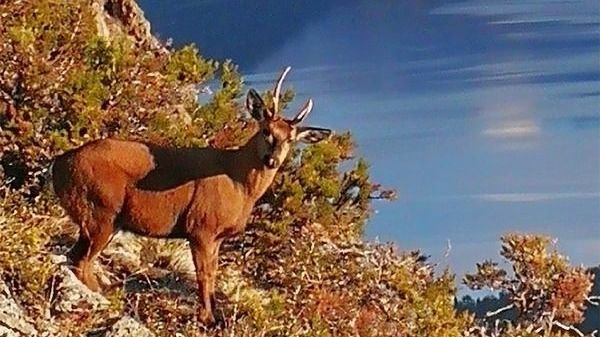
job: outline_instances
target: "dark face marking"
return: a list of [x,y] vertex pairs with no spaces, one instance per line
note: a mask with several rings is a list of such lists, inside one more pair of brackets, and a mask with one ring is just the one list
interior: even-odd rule
[[259,155],[264,165],[272,170],[282,165],[289,152],[296,129],[283,119],[275,119],[261,125],[262,146],[259,149]]

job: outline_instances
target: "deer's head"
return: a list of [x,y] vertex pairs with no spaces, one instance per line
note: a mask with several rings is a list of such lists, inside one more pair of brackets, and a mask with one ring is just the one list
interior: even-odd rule
[[273,90],[273,107],[269,108],[258,93],[254,89],[250,89],[247,95],[246,102],[246,107],[254,119],[258,120],[260,128],[258,132],[257,153],[261,161],[267,168],[272,169],[278,168],[283,163],[295,141],[300,141],[306,143],[316,143],[326,138],[331,134],[331,130],[322,128],[299,125],[307,116],[312,111],[313,103],[310,98],[300,110],[293,119],[287,119],[280,116],[279,112],[279,101],[281,94],[281,87],[284,79],[291,68],[287,67],[281,74]]

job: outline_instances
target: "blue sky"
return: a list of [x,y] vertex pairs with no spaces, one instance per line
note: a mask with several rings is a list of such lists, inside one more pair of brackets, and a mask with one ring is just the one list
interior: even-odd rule
[[[248,85],[264,88],[286,64],[294,67],[288,81],[299,94],[298,104],[310,95],[316,103],[309,122],[351,132],[356,136],[360,153],[371,162],[374,179],[399,191],[399,201],[375,204],[377,211],[368,227],[367,237],[395,242],[402,248],[420,248],[432,256],[433,260],[460,273],[473,268],[475,261],[497,256],[499,235],[509,231],[540,232],[559,238],[558,247],[570,256],[574,263],[600,264],[600,6],[596,1],[580,0],[567,1],[493,0],[463,1],[328,1],[325,5],[319,1],[178,1],[176,5],[160,0],[142,0],[142,6],[159,36],[172,37],[178,43],[195,42],[206,56],[231,59],[240,64]],[[444,257],[448,240],[453,244],[449,257]]]

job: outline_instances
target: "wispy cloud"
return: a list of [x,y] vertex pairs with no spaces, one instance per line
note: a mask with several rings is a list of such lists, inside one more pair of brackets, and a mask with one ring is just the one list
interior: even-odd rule
[[504,193],[480,194],[472,195],[472,198],[485,201],[494,202],[507,202],[511,203],[530,202],[538,202],[555,200],[566,199],[593,199],[600,198],[600,192],[553,192],[549,193]]
[[506,122],[502,125],[491,127],[486,129],[482,131],[482,134],[486,136],[500,138],[519,138],[531,136],[535,135],[540,133],[541,129],[534,121],[530,120],[518,120],[516,121],[512,121]]
[[[471,0],[458,3],[448,4],[432,10],[432,14],[441,15],[462,15],[485,16],[494,17],[500,15],[508,16],[509,17],[499,22],[502,24],[543,23],[554,22],[564,22],[574,24],[595,24],[599,22],[597,14],[597,3],[591,0],[557,1],[552,2],[517,0],[511,1],[483,0]],[[499,20],[495,19],[491,22],[497,24]]]

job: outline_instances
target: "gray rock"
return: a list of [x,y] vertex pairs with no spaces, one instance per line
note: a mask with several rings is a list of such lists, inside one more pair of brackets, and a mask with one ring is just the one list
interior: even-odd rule
[[50,261],[51,261],[55,264],[59,265],[62,264],[66,264],[68,259],[67,258],[65,255],[61,255],[51,254],[49,256]]
[[38,333],[34,327],[29,321],[22,309],[13,298],[7,285],[0,279],[0,337],[6,337],[37,336]]
[[126,268],[130,272],[135,272],[141,268],[141,262],[140,257],[142,249],[142,244],[139,237],[138,237],[133,234],[120,231],[115,234],[107,247],[103,250],[102,255],[116,262]]
[[89,289],[81,282],[67,266],[63,265],[58,268],[57,280],[59,280],[55,289],[56,296],[53,302],[53,308],[56,312],[69,313],[86,310],[87,311],[91,310],[94,311],[107,309],[110,304],[110,302],[100,294]]
[[128,316],[124,316],[113,325],[105,336],[106,337],[155,337],[156,335],[151,331],[140,323],[134,319]]

